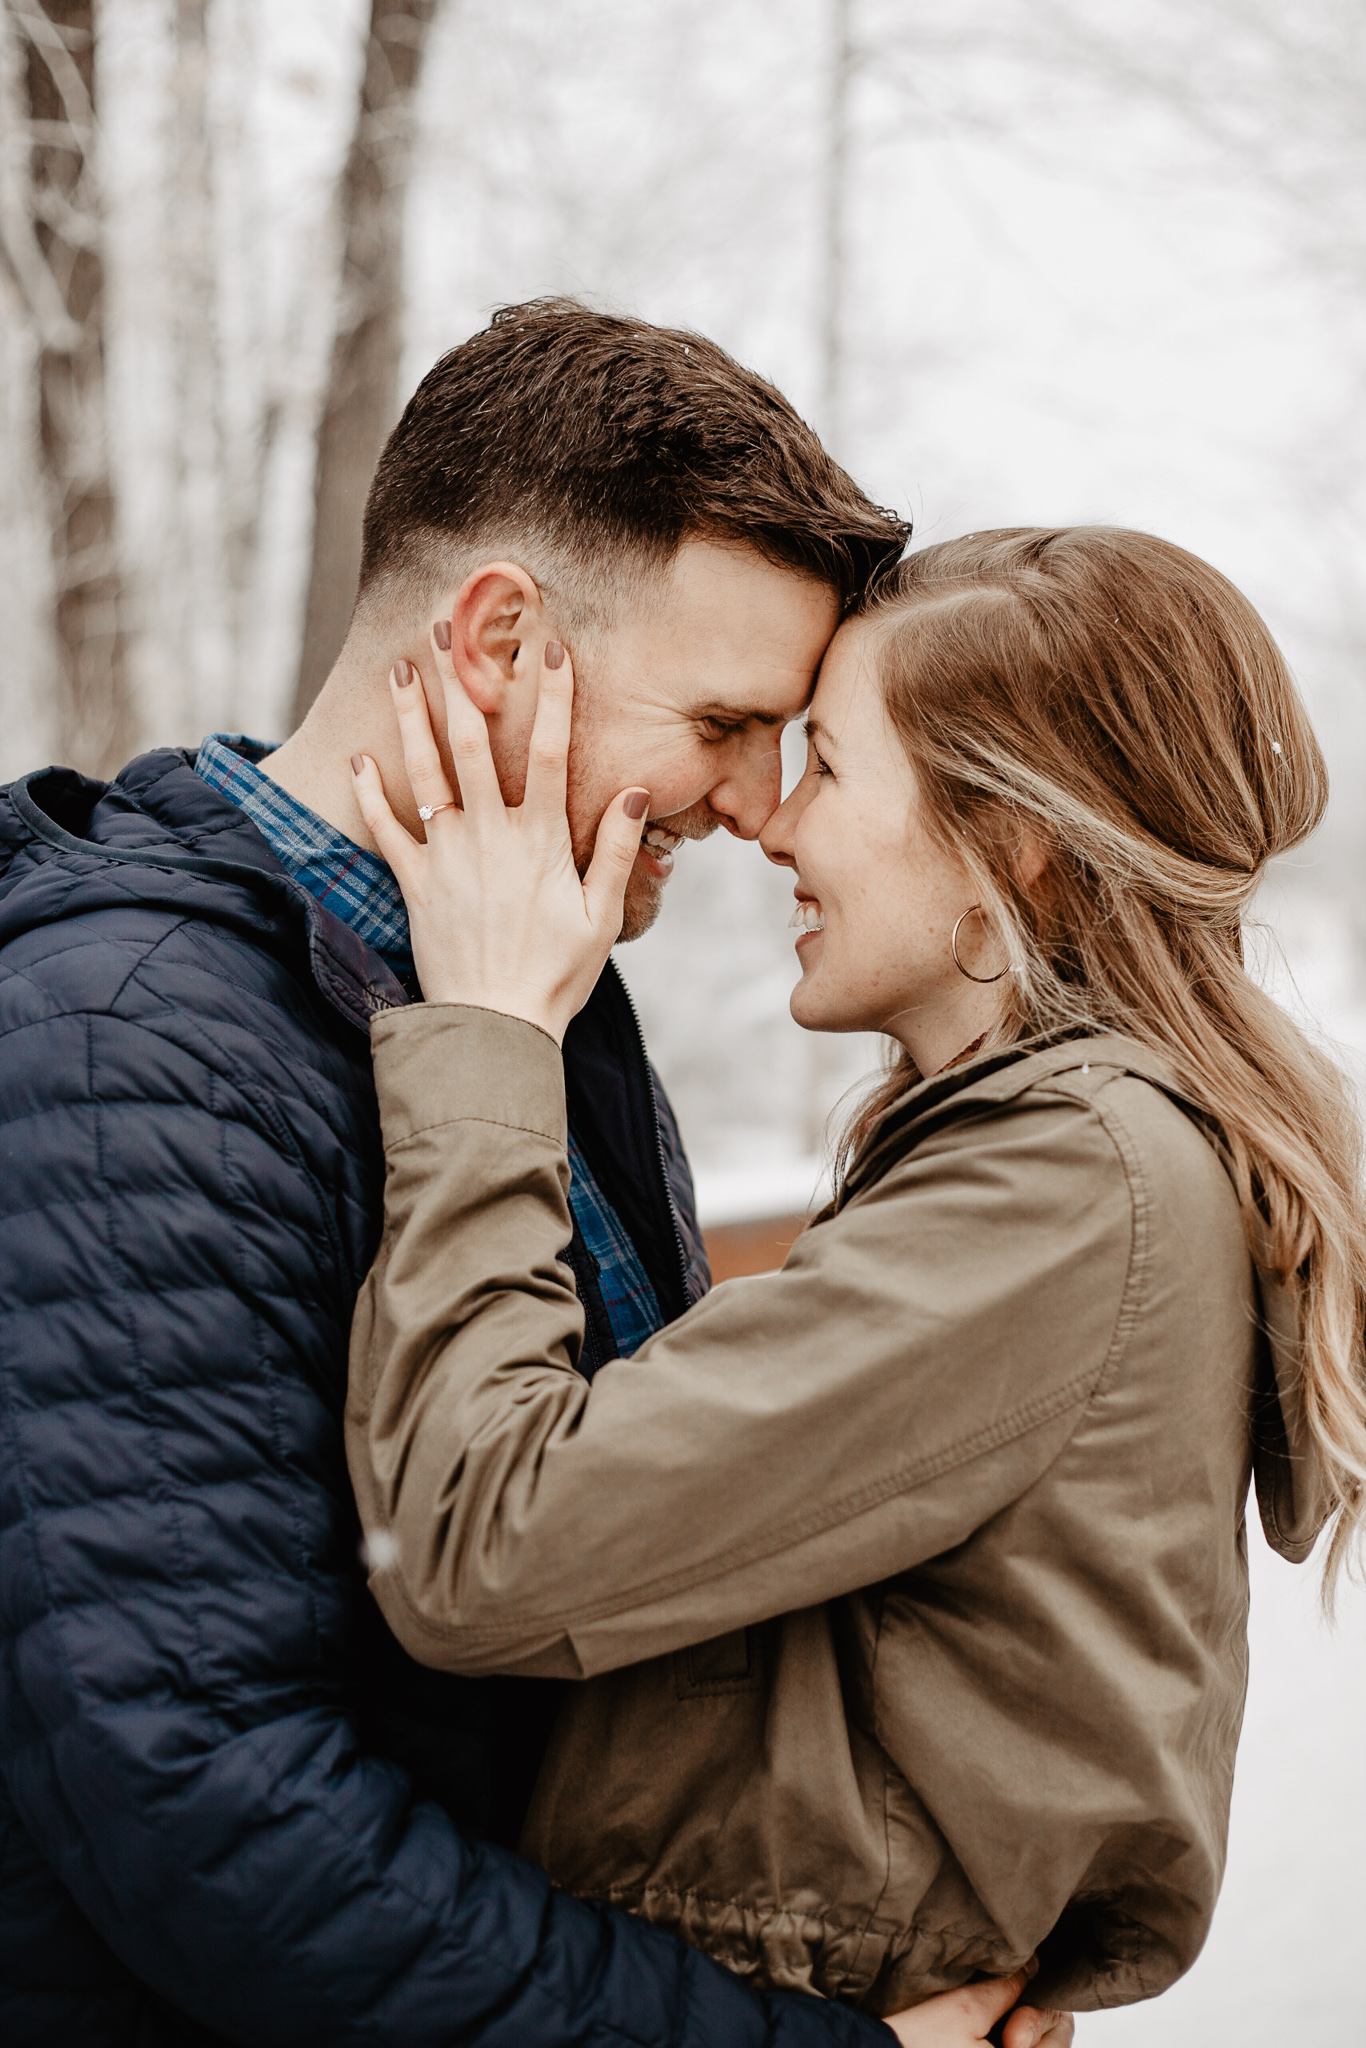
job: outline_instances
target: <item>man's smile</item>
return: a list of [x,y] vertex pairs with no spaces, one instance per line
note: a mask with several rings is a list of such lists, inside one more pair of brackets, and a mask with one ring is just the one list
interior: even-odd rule
[[684,836],[661,825],[652,823],[643,834],[638,858],[647,871],[660,880],[667,880],[673,871],[675,851],[684,843]]

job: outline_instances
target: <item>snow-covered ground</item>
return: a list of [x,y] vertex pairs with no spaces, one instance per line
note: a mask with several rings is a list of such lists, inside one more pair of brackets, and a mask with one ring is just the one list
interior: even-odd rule
[[1251,1680],[1236,1778],[1227,1877],[1207,1946],[1189,1975],[1158,2001],[1078,2021],[1078,2048],[1361,2048],[1366,2041],[1366,1743],[1362,1732],[1366,1695],[1366,1598],[1355,1588],[1341,1599],[1335,1629],[1319,1616],[1313,1567],[1289,1567],[1270,1551],[1254,1526],[1248,1530],[1252,1581]]

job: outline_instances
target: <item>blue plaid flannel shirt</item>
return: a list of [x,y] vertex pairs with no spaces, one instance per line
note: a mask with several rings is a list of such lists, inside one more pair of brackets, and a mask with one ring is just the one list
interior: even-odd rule
[[[273,781],[256,765],[273,747],[241,735],[219,734],[205,738],[196,758],[196,772],[249,815],[287,872],[371,946],[401,978],[412,980],[413,964],[406,907],[393,874],[379,856],[358,846]],[[569,1144],[571,1210],[582,1237],[597,1264],[600,1290],[620,1356],[629,1357],[663,1323],[658,1301],[632,1240],[597,1184],[571,1132]]]

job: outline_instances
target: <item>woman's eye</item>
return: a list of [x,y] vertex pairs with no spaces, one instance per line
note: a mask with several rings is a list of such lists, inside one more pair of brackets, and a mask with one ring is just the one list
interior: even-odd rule
[[820,754],[818,750],[813,747],[812,751],[815,763],[815,771],[818,777],[827,777],[833,774],[828,764]]

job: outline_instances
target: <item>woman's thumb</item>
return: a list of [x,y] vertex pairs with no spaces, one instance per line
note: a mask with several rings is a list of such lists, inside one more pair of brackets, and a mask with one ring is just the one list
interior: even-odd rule
[[1026,1971],[1022,1968],[1006,1978],[985,1980],[962,1987],[957,1994],[971,2013],[973,2023],[981,2028],[983,2039],[992,2026],[1013,2008],[1025,1989],[1028,1979]]
[[591,861],[582,883],[592,922],[607,921],[615,931],[620,928],[625,887],[639,847],[649,805],[649,791],[638,788],[625,791],[609,805],[600,822]]
[[1074,2029],[1071,2015],[1057,2010],[1046,2010],[1020,2006],[1009,2017],[1003,2034],[1004,2048],[1068,2048],[1073,2039]]

